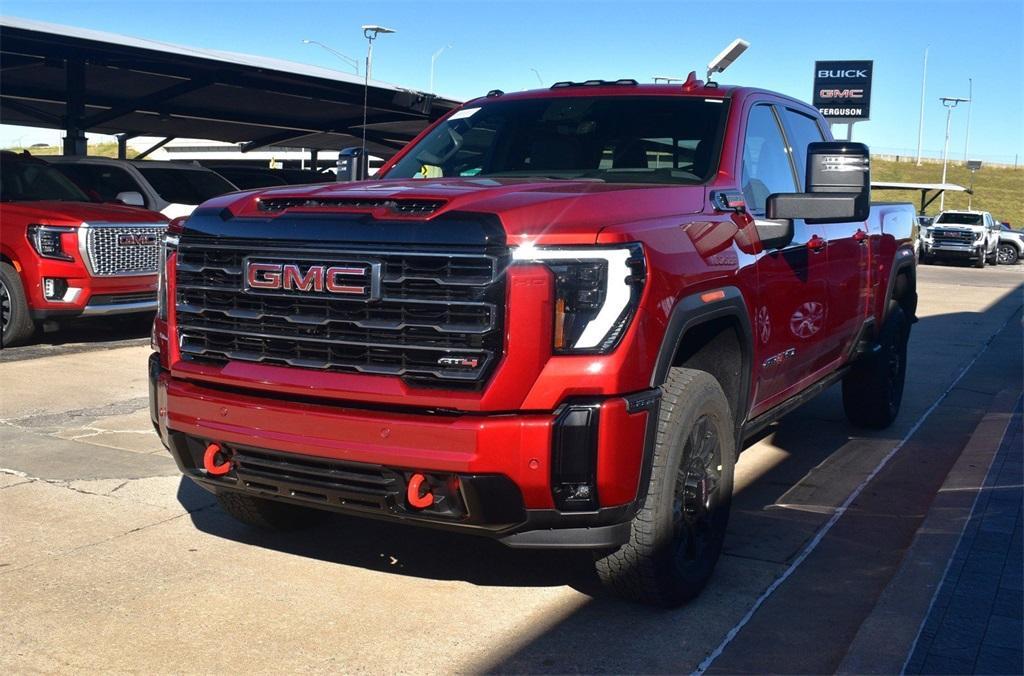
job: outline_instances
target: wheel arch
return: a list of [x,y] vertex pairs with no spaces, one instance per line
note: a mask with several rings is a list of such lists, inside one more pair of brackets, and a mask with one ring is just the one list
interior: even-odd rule
[[675,366],[685,366],[710,373],[720,384],[732,409],[738,430],[746,419],[750,400],[753,340],[748,311],[741,292],[738,288],[730,286],[687,295],[679,300],[672,311],[652,373],[651,387],[660,387],[666,381],[670,369]]
[[893,264],[890,270],[886,292],[883,298],[878,313],[880,317],[879,327],[883,326],[889,312],[889,301],[894,300],[900,305],[911,324],[917,321],[916,311],[918,302],[917,290],[916,263],[912,250],[908,247],[902,247],[896,251]]

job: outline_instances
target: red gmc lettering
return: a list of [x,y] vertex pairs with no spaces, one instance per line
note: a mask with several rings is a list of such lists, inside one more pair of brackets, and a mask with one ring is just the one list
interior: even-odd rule
[[863,98],[863,89],[819,89],[819,97],[827,99],[834,98]]
[[247,269],[247,283],[250,288],[265,289],[276,289],[281,288],[281,266],[277,264],[249,263]]
[[368,272],[367,268],[360,268],[335,266],[327,269],[325,274],[327,290],[333,293],[362,295],[366,292],[366,288],[362,286],[345,285],[339,278],[343,276],[356,276],[365,277]]
[[283,265],[283,288],[287,290],[316,291],[321,293],[324,289],[324,270],[323,266],[311,266],[304,275],[300,273],[299,267],[293,264]]
[[247,288],[269,290],[291,290],[303,292],[328,292],[336,294],[355,295],[365,295],[368,287],[353,284],[344,278],[366,278],[369,274],[369,269],[365,267],[312,265],[304,270],[297,264],[256,263],[249,262],[246,271]]

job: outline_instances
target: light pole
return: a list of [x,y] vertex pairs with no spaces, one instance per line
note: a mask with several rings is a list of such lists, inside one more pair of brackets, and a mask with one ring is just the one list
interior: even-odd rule
[[544,87],[544,82],[539,72],[536,68],[530,68],[530,69],[535,75],[536,76],[539,83],[542,88]]
[[359,64],[357,60],[342,53],[316,40],[303,39],[301,43],[311,45],[316,45],[331,53],[351,66],[355,69],[355,74],[359,75]]
[[[968,99],[957,97],[940,97],[940,100],[947,109],[947,115],[943,161],[942,185],[946,183],[947,173],[948,154],[950,133],[951,114],[953,109],[960,103],[970,101]],[[940,211],[944,210],[944,199],[945,189],[940,195]]]
[[971,114],[973,103],[973,83],[972,78],[969,78],[968,114],[964,152],[964,163],[968,162],[969,141],[970,137]]
[[360,161],[362,165],[359,174],[362,179],[367,178],[368,160],[366,156],[366,133],[368,98],[368,83],[372,73],[372,57],[373,41],[381,34],[389,34],[397,32],[393,29],[377,25],[362,25],[364,36],[368,41],[368,48],[364,76],[364,96],[361,151]]
[[451,44],[444,46],[434,52],[431,57],[429,88],[429,93],[434,93],[434,83],[435,65],[436,61],[442,54],[445,50],[449,49],[453,46]]
[[921,166],[922,143],[923,137],[923,125],[925,109],[926,80],[928,55],[929,47],[926,47],[924,54],[924,61],[922,79],[922,85],[920,105],[919,125],[918,142],[917,149],[916,166]]

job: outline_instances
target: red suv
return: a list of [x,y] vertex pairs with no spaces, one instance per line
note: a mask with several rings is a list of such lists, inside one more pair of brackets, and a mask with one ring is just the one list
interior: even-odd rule
[[156,306],[158,243],[165,231],[167,218],[158,213],[124,205],[93,202],[82,190],[47,163],[24,154],[0,153],[0,316],[3,346],[13,346],[31,337],[38,320],[74,316],[100,316],[154,311]]
[[638,85],[635,81],[561,83],[549,90],[508,94],[496,91],[463,106],[422,134],[370,181],[326,186],[286,187],[215,198],[168,232],[164,286],[155,332],[159,351],[150,361],[152,420],[184,473],[218,495],[222,508],[245,522],[272,527],[303,525],[330,510],[488,536],[514,547],[592,548],[603,580],[628,597],[659,604],[677,604],[695,595],[711,575],[725,536],[735,458],[744,441],[824,388],[841,381],[846,414],[855,424],[884,428],[900,411],[908,336],[916,306],[911,204],[871,204],[867,147],[832,141],[827,124],[812,106],[769,91],[705,85],[693,79],[681,85]]

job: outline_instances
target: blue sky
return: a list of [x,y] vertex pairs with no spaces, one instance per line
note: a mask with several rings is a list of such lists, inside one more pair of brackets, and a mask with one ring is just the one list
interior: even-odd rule
[[[916,148],[923,52],[930,45],[923,145],[928,154],[941,155],[945,118],[938,96],[968,96],[968,78],[973,78],[974,102],[971,114],[970,155],[991,161],[1013,162],[1015,152],[1024,160],[1024,110],[1020,85],[1024,80],[1024,2],[1020,0],[926,0],[918,1],[682,2],[576,1],[521,2],[436,0],[412,2],[206,0],[202,2],[2,0],[3,15],[67,24],[175,43],[271,56],[345,70],[345,64],[320,47],[302,44],[302,38],[317,40],[360,60],[366,51],[359,25],[373,22],[397,29],[398,33],[380,38],[375,49],[374,78],[426,90],[432,52],[450,43],[452,47],[437,60],[435,82],[439,93],[465,99],[498,87],[507,91],[537,87],[536,69],[547,85],[559,80],[631,77],[648,82],[656,75],[684,75],[695,68],[701,76],[706,63],[736,36],[749,40],[752,47],[719,80],[725,83],[763,86],[809,101],[814,60],[874,59],[872,121],[856,125],[853,139],[869,143],[875,151],[913,153]],[[962,159],[967,121],[966,108],[954,112],[949,156]],[[0,130],[0,144],[56,139],[55,132],[36,133],[7,127]]]

